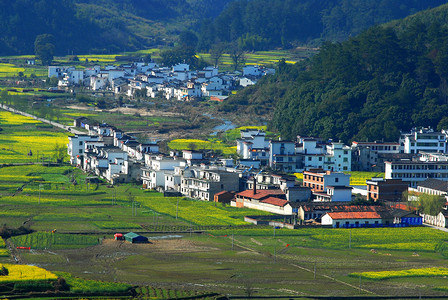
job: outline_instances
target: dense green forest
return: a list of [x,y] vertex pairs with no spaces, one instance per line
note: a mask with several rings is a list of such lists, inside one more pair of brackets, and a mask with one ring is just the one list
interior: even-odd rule
[[444,3],[448,0],[257,0],[0,0],[0,55],[33,54],[35,37],[44,34],[51,34],[55,41],[55,54],[112,53],[161,46],[174,46],[180,33],[186,30],[195,31],[199,39],[198,50],[208,50],[218,42],[231,43],[243,50],[271,49],[275,47],[289,47],[308,43],[319,45],[322,40],[341,41],[374,24],[388,21],[406,16],[418,11]]
[[415,126],[431,126],[438,129],[448,128],[448,4],[438,8],[420,13],[402,21],[371,28],[357,36],[341,43],[325,43],[319,53],[307,61],[290,66],[280,61],[276,76],[266,77],[256,85],[244,90],[224,104],[221,109],[226,110],[239,109],[254,113],[264,113],[274,111],[271,126],[278,131],[286,138],[293,138],[297,135],[309,135],[342,140],[346,142],[353,140],[379,140],[397,141],[399,130],[407,130]]
[[230,0],[82,0],[0,0],[0,55],[32,54],[34,50],[34,42],[37,36],[43,34],[50,34],[54,36],[56,54],[107,53],[116,53],[126,50],[137,50],[160,45],[165,46],[171,46],[177,39],[177,35],[186,29],[195,27],[204,18],[212,18],[221,12],[224,7]]
[[238,0],[230,3],[224,11],[214,20],[205,20],[199,32],[200,48],[207,50],[217,41],[238,43],[244,50],[263,50],[278,47],[286,48],[297,45],[309,44],[320,45],[322,41],[341,41],[357,34],[373,25],[383,23],[408,16],[422,10],[435,7],[448,2],[444,0],[354,0]]

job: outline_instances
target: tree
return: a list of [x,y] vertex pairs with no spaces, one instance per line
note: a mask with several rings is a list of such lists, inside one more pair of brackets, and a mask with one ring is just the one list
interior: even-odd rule
[[61,163],[63,162],[65,155],[66,151],[66,147],[64,145],[60,144],[56,144],[54,148],[54,154],[53,156],[56,161],[56,162]]
[[445,203],[445,199],[443,196],[426,194],[427,193],[421,193],[418,197],[418,207],[420,211],[426,214],[432,215],[434,216],[441,212],[442,208]]
[[199,61],[193,48],[189,47],[177,47],[172,49],[161,52],[162,63],[166,66],[171,66],[175,65],[179,63],[185,63],[190,65],[190,67],[195,68],[199,66]]
[[220,42],[219,43],[215,43],[210,50],[210,56],[212,60],[214,66],[217,67],[220,59],[224,53],[226,48],[226,46],[224,43]]
[[190,47],[194,49],[196,48],[198,43],[198,39],[197,35],[193,32],[188,30],[181,32],[179,36],[179,42],[182,47]]
[[238,68],[239,68],[239,66],[244,64],[245,60],[245,57],[244,52],[241,48],[236,45],[235,45],[231,48],[230,52],[230,56],[232,60],[235,72]]
[[42,61],[42,65],[47,65],[51,64],[52,61],[54,56],[55,48],[54,43],[54,39],[53,35],[49,34],[41,34],[36,37],[34,45],[35,47],[35,53],[36,57]]

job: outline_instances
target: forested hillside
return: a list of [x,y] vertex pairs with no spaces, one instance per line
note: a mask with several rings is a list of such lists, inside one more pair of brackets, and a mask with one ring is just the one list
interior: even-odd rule
[[33,54],[35,36],[43,34],[52,34],[56,40],[55,54],[79,53],[111,53],[159,46],[174,46],[180,33],[186,30],[197,32],[200,41],[198,50],[207,51],[217,42],[238,44],[240,49],[247,50],[271,49],[277,47],[289,47],[308,43],[319,45],[322,40],[343,40],[376,23],[380,23],[403,17],[418,11],[444,3],[448,0],[253,0],[13,0],[0,0],[0,55],[25,54]]
[[324,40],[335,41],[341,41],[357,34],[373,25],[383,23],[408,16],[422,10],[435,7],[448,2],[444,0],[354,0],[238,0],[229,4],[227,8],[214,20],[205,21],[199,32],[201,48],[207,50],[217,41],[224,42],[237,42],[244,50],[263,50],[278,47],[286,48],[307,43],[318,45]]
[[195,27],[203,18],[213,17],[220,13],[229,0],[100,0],[96,1],[90,0],[0,0],[0,55],[32,54],[34,50],[34,43],[36,36],[43,34],[50,34],[54,36],[56,54],[96,52],[97,53],[116,53],[125,50],[136,50],[159,45],[169,45],[176,41],[178,34],[184,30]]
[[237,109],[258,113],[267,113],[270,107],[275,107],[271,127],[278,130],[285,138],[292,138],[296,135],[310,135],[343,140],[347,142],[354,139],[361,140],[370,140],[383,139],[396,142],[400,130],[407,130],[415,126],[431,126],[439,129],[448,127],[448,4],[430,11],[426,11],[402,21],[382,26],[376,26],[349,40],[341,43],[327,43],[322,46],[321,52],[309,60],[295,65],[279,64],[277,75],[264,79],[255,86],[240,93],[223,106],[224,110]]

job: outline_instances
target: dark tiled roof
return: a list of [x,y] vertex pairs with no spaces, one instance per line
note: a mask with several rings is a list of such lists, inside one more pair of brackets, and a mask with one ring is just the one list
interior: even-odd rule
[[427,188],[435,190],[440,191],[448,192],[448,182],[436,179],[429,178],[424,181],[417,184],[418,186]]

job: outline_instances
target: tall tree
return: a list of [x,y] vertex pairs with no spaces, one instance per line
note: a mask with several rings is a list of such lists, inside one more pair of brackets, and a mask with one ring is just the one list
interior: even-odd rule
[[54,36],[50,34],[41,34],[36,37],[34,45],[35,47],[35,54],[37,58],[41,60],[43,65],[50,65],[53,59],[55,50],[54,41]]

